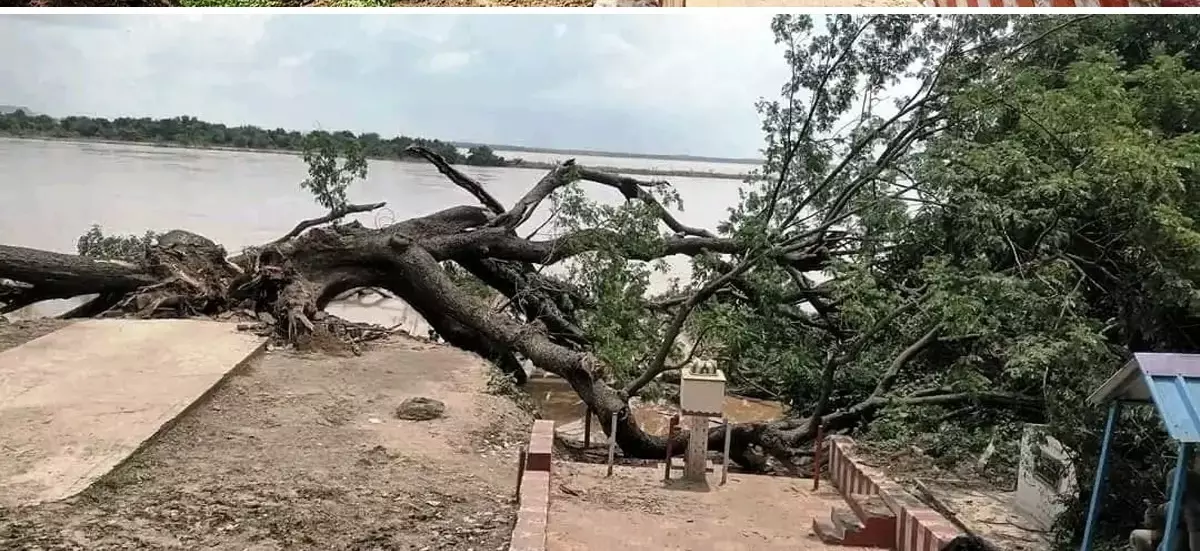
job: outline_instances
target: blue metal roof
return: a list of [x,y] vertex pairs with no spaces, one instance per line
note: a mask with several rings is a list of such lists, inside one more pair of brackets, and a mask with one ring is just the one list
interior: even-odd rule
[[1148,353],[1136,353],[1126,365],[1095,391],[1089,399],[1094,405],[1115,400],[1153,403],[1162,419],[1171,438],[1180,442],[1200,442],[1200,354]]

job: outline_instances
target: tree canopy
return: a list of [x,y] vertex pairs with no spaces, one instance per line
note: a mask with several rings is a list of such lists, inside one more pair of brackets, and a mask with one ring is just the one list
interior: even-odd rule
[[[1195,52],[1200,42],[1200,19],[1191,16],[1019,17],[831,16],[821,25],[808,16],[778,16],[772,28],[794,72],[779,100],[761,102],[767,162],[749,182],[719,234],[746,244],[742,255],[697,254],[693,262],[695,279],[650,305],[679,312],[695,306],[684,331],[725,368],[737,389],[789,403],[810,434],[818,424],[861,431],[875,443],[917,446],[945,463],[976,456],[991,443],[1001,448],[994,471],[1012,474],[1021,423],[1040,422],[1074,451],[1085,501],[1098,451],[1100,413],[1084,405],[1086,396],[1134,351],[1198,351],[1200,232],[1195,216],[1200,181],[1200,74]],[[583,319],[585,332],[606,335],[597,352],[627,377],[664,368],[659,352],[673,339],[671,319],[641,316],[646,266],[621,248],[601,246],[591,253],[604,261],[578,262],[573,278],[603,310]],[[1162,431],[1148,412],[1135,412],[1140,429],[1120,442],[1118,467],[1130,473],[1112,486],[1106,525],[1117,538],[1139,518],[1142,498],[1159,499],[1165,463]],[[595,207],[579,208],[566,196],[568,226],[596,226],[598,220],[643,236],[654,213],[637,203],[597,216]],[[819,269],[802,269],[769,259],[815,239],[823,245]],[[1070,542],[1081,518],[1078,502],[1059,531]]]

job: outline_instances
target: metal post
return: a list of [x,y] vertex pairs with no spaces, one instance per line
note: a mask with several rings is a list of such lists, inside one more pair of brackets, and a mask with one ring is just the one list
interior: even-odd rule
[[670,419],[666,444],[666,456],[664,477],[664,481],[669,481],[672,464],[672,443],[679,421],[679,416],[675,415]]
[[590,446],[590,439],[592,416],[592,411],[590,407],[586,411],[584,425],[585,432],[584,437],[584,449],[587,450]]
[[1108,473],[1110,449],[1121,406],[1120,402],[1114,401],[1110,406],[1105,427],[1100,456],[1093,487],[1083,541],[1081,547],[1081,551],[1092,551],[1096,525],[1098,519],[1102,497],[1105,490],[1106,477]]
[[1175,549],[1177,544],[1179,520],[1181,515],[1183,495],[1186,490],[1187,474],[1191,466],[1192,448],[1191,443],[1180,442],[1172,484],[1166,527],[1163,541],[1160,549],[1169,550]]
[[722,474],[720,484],[722,485],[726,484],[729,466],[729,461],[731,438],[732,426],[728,418],[725,418],[725,435],[722,459]]
[[607,470],[607,476],[611,476],[613,472],[613,465],[615,453],[617,426],[617,413],[613,412],[611,419],[611,428],[609,438],[608,465]]
[[817,428],[816,439],[814,443],[813,469],[812,473],[813,481],[813,492],[818,491],[821,477],[821,466],[822,458],[821,449],[824,438],[823,431],[823,424],[818,424]]

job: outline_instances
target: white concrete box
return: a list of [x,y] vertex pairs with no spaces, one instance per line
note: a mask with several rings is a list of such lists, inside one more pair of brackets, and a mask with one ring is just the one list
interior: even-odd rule
[[723,372],[710,363],[704,362],[684,370],[681,375],[680,402],[680,409],[684,415],[697,415],[713,417],[718,417],[722,416],[725,394],[726,377]]
[[1044,432],[1044,425],[1029,424],[1025,427],[1021,443],[1021,455],[1017,488],[1013,498],[1016,509],[1043,529],[1049,530],[1057,518],[1067,508],[1063,500],[1076,497],[1078,490],[1075,484],[1076,477],[1069,453],[1060,442]]

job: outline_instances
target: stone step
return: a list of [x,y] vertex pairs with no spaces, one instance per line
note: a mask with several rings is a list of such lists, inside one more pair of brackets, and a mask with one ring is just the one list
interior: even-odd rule
[[831,510],[829,519],[816,518],[813,522],[813,531],[824,543],[833,545],[887,549],[893,548],[895,541],[894,522],[892,531],[886,532],[881,531],[878,523],[870,528],[861,521],[853,511],[840,506],[835,506]]
[[861,520],[866,521],[874,519],[890,519],[894,521],[896,518],[896,514],[887,503],[887,502],[882,496],[875,494],[864,494],[854,493],[848,495],[846,501],[849,506]]

